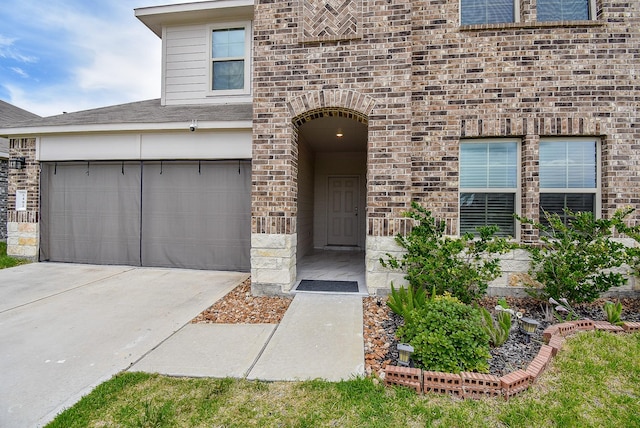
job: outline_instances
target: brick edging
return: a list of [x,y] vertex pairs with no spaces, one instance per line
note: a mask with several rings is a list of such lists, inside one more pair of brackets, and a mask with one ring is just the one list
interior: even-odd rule
[[567,337],[579,331],[589,331],[598,330],[616,333],[631,333],[640,331],[640,322],[625,322],[620,326],[616,326],[604,321],[578,320],[549,326],[543,332],[543,339],[546,343],[540,349],[537,355],[529,364],[526,370],[519,369],[501,377],[493,375],[468,372],[457,374],[422,370],[417,368],[402,367],[388,365],[385,370],[385,385],[399,385],[414,389],[417,393],[432,392],[447,394],[462,398],[469,398],[476,399],[501,396],[506,400],[528,389],[530,385],[536,382],[540,376],[549,365],[553,357],[562,349]]

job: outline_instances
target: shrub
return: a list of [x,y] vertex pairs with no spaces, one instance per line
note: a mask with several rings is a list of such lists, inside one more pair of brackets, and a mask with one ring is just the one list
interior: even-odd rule
[[614,231],[626,229],[623,220],[632,210],[618,210],[611,219],[595,219],[591,212],[574,213],[567,209],[569,220],[566,225],[558,214],[545,213],[548,224],[543,224],[524,218],[519,219],[540,230],[541,246],[525,246],[531,257],[531,268],[529,274],[542,285],[541,289],[532,288],[528,291],[532,296],[547,300],[561,295],[573,303],[591,302],[611,288],[625,284],[626,280],[622,273],[610,270],[622,266],[628,259],[628,249],[620,242],[610,239]]
[[463,303],[448,294],[428,299],[423,307],[417,308],[407,314],[404,326],[400,327],[397,332],[398,336],[401,340],[410,344],[415,348],[412,357],[418,367],[429,370],[457,373],[461,371],[488,372],[489,344],[489,337],[482,327],[482,317],[479,310]]
[[426,299],[426,291],[422,288],[415,289],[411,285],[407,288],[401,287],[399,289],[395,289],[392,282],[391,287],[391,293],[386,303],[393,312],[405,318],[408,313],[416,308],[424,306]]
[[478,228],[478,236],[468,233],[460,237],[444,237],[445,223],[436,220],[427,209],[412,201],[412,210],[403,214],[416,221],[413,229],[406,235],[398,235],[395,240],[405,251],[400,258],[386,253],[387,259],[379,259],[382,266],[406,271],[406,280],[415,289],[435,290],[440,295],[447,291],[465,303],[469,303],[485,294],[489,282],[501,274],[499,259],[492,255],[506,252],[511,246],[506,239],[494,236],[498,229],[497,225]]

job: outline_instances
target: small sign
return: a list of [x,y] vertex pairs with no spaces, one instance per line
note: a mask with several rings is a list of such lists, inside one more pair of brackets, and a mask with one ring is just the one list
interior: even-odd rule
[[26,211],[27,209],[27,190],[16,190],[16,211]]

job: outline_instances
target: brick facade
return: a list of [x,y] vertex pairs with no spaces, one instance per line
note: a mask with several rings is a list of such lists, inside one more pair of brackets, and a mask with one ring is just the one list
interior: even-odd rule
[[[39,243],[39,230],[40,166],[36,159],[36,143],[35,138],[10,139],[9,158],[26,157],[26,167],[21,170],[11,170],[9,175],[7,217],[7,227],[8,231],[7,244],[7,253],[11,255],[36,260],[38,255]],[[15,198],[16,190],[27,190],[27,211],[16,211],[16,203]]]
[[8,169],[8,159],[0,159],[0,241],[6,240],[7,236],[7,203]]
[[[371,293],[385,293],[391,281],[401,282],[403,274],[382,269],[377,260],[389,252],[399,252],[393,237],[411,227],[402,215],[415,199],[447,222],[447,233],[459,233],[459,155],[461,139],[508,137],[519,141],[520,155],[519,211],[525,216],[536,219],[540,208],[539,148],[542,137],[596,137],[600,140],[601,214],[608,217],[618,208],[639,205],[640,181],[638,177],[640,126],[640,1],[595,0],[596,19],[588,21],[536,22],[536,0],[519,0],[518,23],[460,26],[459,0],[390,1],[370,0],[257,0],[254,7],[252,92],[253,112],[251,258],[254,292],[287,292],[296,280],[300,200],[312,205],[313,197],[298,195],[299,190],[312,188],[308,182],[300,186],[298,168],[311,164],[308,148],[297,145],[300,129],[306,122],[328,117],[349,118],[367,128],[366,155],[366,227],[365,252],[367,286]],[[35,258],[38,250],[39,169],[33,139],[11,139],[10,156],[26,156],[27,169],[10,172],[8,192],[9,253]],[[512,284],[508,273],[526,270],[526,254],[516,251],[503,261],[507,276],[500,279],[499,286]],[[15,212],[15,190],[28,189],[28,211]],[[518,235],[524,244],[538,241],[537,231],[521,224]],[[305,218],[306,226],[314,220]]]
[[[258,0],[255,6],[254,37],[254,67],[253,234],[296,234],[297,119],[314,110],[340,108],[365,118],[368,125],[367,158],[367,280],[370,292],[388,286],[389,277],[376,266],[377,256],[394,249],[392,236],[408,227],[401,215],[412,199],[426,205],[437,217],[447,219],[448,233],[458,233],[458,152],[461,138],[511,137],[520,140],[521,213],[526,217],[539,217],[538,147],[541,137],[593,136],[601,139],[601,213],[607,217],[620,207],[639,204],[640,182],[637,176],[639,127],[640,2],[597,0],[595,20],[568,22],[536,22],[535,0],[520,0],[519,23],[459,26],[459,1],[390,2],[359,0],[344,3],[345,13],[353,18],[341,37],[335,20],[324,13],[313,15],[308,11],[336,6],[330,1],[305,0],[281,2]],[[537,242],[537,231],[521,225],[520,241]],[[285,291],[290,284],[281,283]]]
[[[597,1],[597,19],[593,21],[546,23],[535,23],[534,1],[521,2],[522,22],[515,24],[458,27],[459,2],[431,1],[414,13],[413,45],[423,47],[413,51],[413,133],[415,145],[415,161],[427,165],[414,173],[414,198],[432,207],[437,215],[455,220],[457,215],[457,163],[458,141],[462,138],[487,137],[516,137],[522,139],[522,211],[527,217],[538,218],[537,146],[540,137],[561,136],[596,136],[602,139],[602,215],[607,216],[620,207],[639,204],[636,168],[638,129],[632,124],[638,120],[638,65],[640,42],[640,6],[637,2]],[[536,242],[535,233],[522,229],[522,242]]]

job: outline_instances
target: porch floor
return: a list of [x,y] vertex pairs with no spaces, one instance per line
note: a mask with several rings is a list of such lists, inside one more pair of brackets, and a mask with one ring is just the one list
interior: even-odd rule
[[297,276],[296,285],[292,291],[296,293],[308,292],[306,291],[297,291],[296,289],[301,280],[327,280],[350,281],[357,281],[359,290],[357,294],[368,295],[365,279],[365,251],[336,250],[316,249],[311,252],[299,260],[297,264]]

